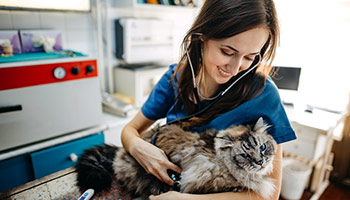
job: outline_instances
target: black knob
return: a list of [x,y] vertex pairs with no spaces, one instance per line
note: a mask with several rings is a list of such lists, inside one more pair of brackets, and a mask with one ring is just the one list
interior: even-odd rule
[[89,66],[86,66],[85,70],[86,70],[85,74],[88,74],[93,72],[94,71],[94,67],[91,65],[87,65]]
[[73,75],[77,75],[81,72],[80,71],[79,67],[75,67],[77,66],[73,67],[71,70],[71,72]]

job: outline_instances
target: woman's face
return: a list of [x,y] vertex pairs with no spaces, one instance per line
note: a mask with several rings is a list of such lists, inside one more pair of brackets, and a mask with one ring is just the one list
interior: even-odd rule
[[217,85],[225,83],[240,72],[249,68],[251,65],[254,59],[259,53],[261,49],[266,42],[269,34],[266,28],[255,28],[239,34],[225,39],[215,40],[205,40],[203,49],[204,71],[204,84],[207,86],[219,86]]

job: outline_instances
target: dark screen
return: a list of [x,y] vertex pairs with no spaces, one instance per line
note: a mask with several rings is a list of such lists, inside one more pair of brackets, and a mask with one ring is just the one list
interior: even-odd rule
[[301,68],[295,67],[294,67],[274,66],[275,75],[272,78],[278,88],[279,89],[294,90],[298,90]]

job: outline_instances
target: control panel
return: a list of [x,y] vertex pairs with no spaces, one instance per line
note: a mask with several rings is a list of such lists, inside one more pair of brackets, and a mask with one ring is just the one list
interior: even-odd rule
[[81,79],[93,77],[98,77],[97,69],[97,65],[96,60],[88,60],[86,61],[69,62],[63,63],[45,64],[26,66],[18,66],[14,67],[0,68],[0,90],[6,90],[25,87],[46,84],[55,83],[63,81],[69,81],[77,79]]

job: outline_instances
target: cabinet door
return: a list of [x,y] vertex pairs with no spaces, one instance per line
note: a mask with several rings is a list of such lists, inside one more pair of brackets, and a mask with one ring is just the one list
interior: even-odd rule
[[71,155],[73,154],[78,157],[84,152],[84,150],[95,146],[104,144],[104,137],[103,133],[100,133],[69,142],[36,152],[30,154],[32,161],[34,176],[35,179],[37,179],[55,172],[71,167],[75,165],[76,161],[71,159]]
[[298,124],[299,123],[292,123],[293,128],[295,131],[297,136],[297,140],[292,141],[285,143],[283,143],[283,147],[284,151],[298,155],[300,155],[311,160],[317,161],[315,160],[319,159],[319,157],[323,155],[325,147],[325,141],[326,143],[325,137],[322,132],[321,133],[318,129]]
[[0,193],[33,180],[33,177],[31,163],[29,155],[25,154],[27,155],[23,155],[15,157],[0,161]]
[[17,111],[0,113],[0,151],[52,138],[97,125],[101,124],[102,114],[99,83],[98,78],[85,78],[85,79],[48,84],[22,88],[0,91],[0,106],[11,107]]

